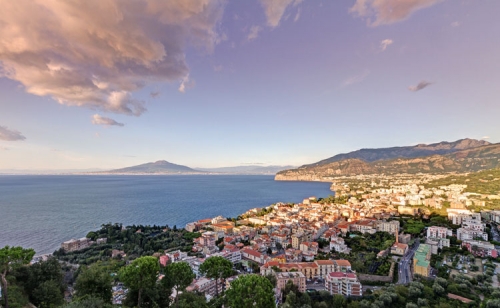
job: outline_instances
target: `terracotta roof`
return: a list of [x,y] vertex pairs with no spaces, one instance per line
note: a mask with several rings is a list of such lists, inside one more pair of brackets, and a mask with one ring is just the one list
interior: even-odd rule
[[314,262],[320,265],[333,265],[334,263],[334,261],[330,260],[317,260]]
[[248,248],[245,248],[240,251],[243,253],[245,253],[253,256],[256,257],[260,258],[263,255],[259,252]]
[[344,260],[343,259],[339,260],[334,260],[334,261],[338,266],[342,266],[349,267],[351,266],[350,262],[348,260]]
[[353,273],[334,272],[330,272],[329,275],[330,277],[341,278],[345,277],[348,278],[357,278],[355,274]]

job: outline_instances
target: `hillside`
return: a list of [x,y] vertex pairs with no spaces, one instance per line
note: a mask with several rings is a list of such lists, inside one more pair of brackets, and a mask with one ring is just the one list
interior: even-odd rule
[[467,185],[465,192],[477,193],[481,194],[490,195],[500,195],[500,169],[492,169],[490,170],[486,170],[460,175],[451,175],[447,177],[430,182],[425,186],[432,187],[436,187],[449,185],[454,184],[458,184]]
[[203,171],[199,171],[186,166],[174,164],[164,160],[153,162],[125,168],[106,171],[103,173],[120,174],[175,174],[182,173],[186,174],[193,173],[204,173]]
[[[350,176],[364,174],[386,174],[409,173],[432,173],[455,172],[469,172],[495,168],[500,166],[500,144],[488,144],[481,146],[474,146],[478,144],[474,142],[466,142],[474,147],[455,151],[444,155],[437,154],[419,157],[402,157],[390,159],[384,159],[373,161],[367,161],[357,158],[353,158],[343,159],[339,161],[327,162],[323,161],[315,164],[307,165],[295,169],[287,170],[277,173],[275,180],[326,181],[333,177],[344,176]],[[456,142],[456,145],[464,146],[463,140]],[[427,146],[419,146],[424,149]],[[454,143],[446,143],[449,145]],[[458,149],[455,145],[454,149]]]
[[463,150],[475,148],[491,144],[488,141],[471,139],[466,138],[451,142],[444,141],[439,143],[429,144],[421,144],[414,146],[408,146],[373,149],[362,149],[348,153],[340,154],[307,166],[313,166],[322,165],[338,161],[349,159],[359,159],[368,162],[398,158],[413,158],[434,155],[443,155]]

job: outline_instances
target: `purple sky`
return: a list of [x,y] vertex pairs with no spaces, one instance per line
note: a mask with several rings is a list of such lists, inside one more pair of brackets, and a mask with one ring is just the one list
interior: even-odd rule
[[210,1],[116,0],[89,2],[26,0],[0,1],[0,169],[54,169],[115,168],[164,159],[193,167],[214,167],[247,164],[282,165],[311,163],[340,153],[368,147],[382,147],[455,140],[468,137],[500,142],[500,20],[496,16],[500,9],[500,2],[495,0],[360,0],[324,1],[300,0]]

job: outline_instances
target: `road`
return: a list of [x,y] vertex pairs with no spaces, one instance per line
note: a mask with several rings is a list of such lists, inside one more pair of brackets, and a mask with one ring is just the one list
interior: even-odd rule
[[398,278],[399,276],[398,284],[406,284],[412,282],[411,265],[413,261],[413,256],[419,245],[419,239],[417,238],[412,248],[400,259],[399,266],[398,265],[399,269]]

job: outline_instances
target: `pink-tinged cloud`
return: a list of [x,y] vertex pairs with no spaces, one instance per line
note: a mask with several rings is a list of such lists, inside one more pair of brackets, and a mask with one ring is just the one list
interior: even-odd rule
[[341,86],[342,88],[350,86],[354,84],[362,82],[370,73],[370,71],[368,70],[366,70],[361,73],[361,74],[353,76],[350,77],[343,81],[343,82]]
[[267,25],[273,28],[278,26],[287,8],[291,5],[296,6],[302,2],[302,0],[260,0],[261,3],[264,9],[265,14],[267,19]]
[[92,124],[96,125],[113,126],[118,126],[122,127],[125,125],[122,123],[120,123],[111,118],[100,116],[99,114],[95,114],[92,118]]
[[429,7],[444,0],[356,0],[355,4],[349,9],[349,12],[359,17],[366,19],[369,26],[377,26],[386,24],[390,24],[404,20],[410,16],[414,12],[421,9]]
[[247,38],[249,41],[252,40],[256,39],[259,35],[259,33],[262,29],[262,27],[258,26],[252,26],[249,31]]
[[7,141],[21,141],[26,139],[27,138],[18,131],[7,128],[9,127],[4,126],[0,126],[0,140]]
[[38,0],[0,0],[0,75],[20,82],[30,94],[52,97],[61,104],[85,107],[129,115],[140,115],[145,111],[144,102],[133,98],[133,93],[149,83],[158,82],[184,82],[189,74],[184,52],[188,44],[211,52],[216,44],[223,38],[215,31],[223,12],[223,0],[172,1],[154,0],[110,0],[88,1]]
[[388,46],[394,43],[394,41],[390,39],[386,39],[381,41],[380,46],[381,50],[384,51],[386,50]]

